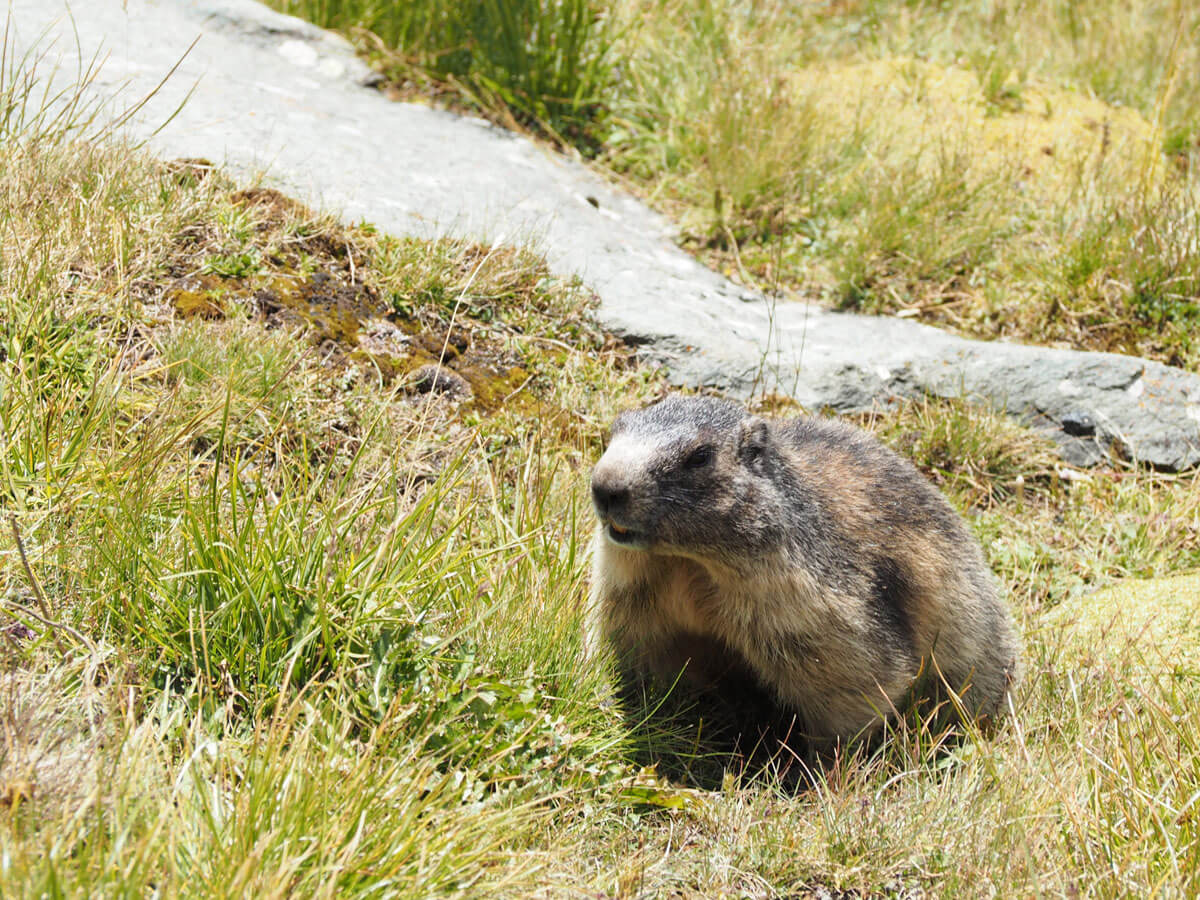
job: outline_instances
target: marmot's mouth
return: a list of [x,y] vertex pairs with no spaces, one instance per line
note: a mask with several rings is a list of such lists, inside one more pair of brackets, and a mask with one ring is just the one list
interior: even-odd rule
[[626,545],[630,545],[643,543],[641,534],[631,529],[626,528],[615,523],[616,522],[608,521],[606,532],[609,538],[616,543]]

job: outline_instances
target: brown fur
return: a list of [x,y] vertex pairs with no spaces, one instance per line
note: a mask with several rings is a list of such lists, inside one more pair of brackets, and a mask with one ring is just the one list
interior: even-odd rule
[[[594,635],[616,649],[626,690],[681,684],[730,706],[755,708],[759,692],[769,699],[768,725],[782,721],[817,748],[871,733],[912,699],[945,700],[948,686],[970,719],[1002,714],[1020,669],[1018,640],[978,546],[944,498],[912,466],[862,432],[837,422],[812,419],[773,421],[750,416],[735,405],[704,398],[671,398],[647,409],[622,415],[614,425],[612,442],[593,473],[592,487],[599,520],[593,545],[592,607]],[[919,679],[932,665],[944,678]]]

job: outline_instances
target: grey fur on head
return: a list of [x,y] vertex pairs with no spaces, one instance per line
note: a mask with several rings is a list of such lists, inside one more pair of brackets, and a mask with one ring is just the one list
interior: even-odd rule
[[948,703],[971,718],[1001,714],[1019,670],[1019,642],[977,544],[946,500],[907,462],[858,429],[822,418],[775,420],[751,415],[739,405],[710,398],[673,396],[647,408],[622,414],[613,424],[610,444],[593,471],[591,486],[598,523],[593,548],[592,608],[595,634],[616,649],[625,689],[682,680],[685,688],[737,708],[738,693],[757,688],[771,700],[771,715],[786,719],[816,747],[871,732],[914,695]]

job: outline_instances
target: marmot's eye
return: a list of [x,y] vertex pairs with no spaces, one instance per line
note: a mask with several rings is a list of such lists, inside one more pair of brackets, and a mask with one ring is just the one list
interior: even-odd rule
[[706,445],[693,450],[684,461],[684,467],[689,469],[702,467],[708,465],[711,461],[715,452],[711,446]]

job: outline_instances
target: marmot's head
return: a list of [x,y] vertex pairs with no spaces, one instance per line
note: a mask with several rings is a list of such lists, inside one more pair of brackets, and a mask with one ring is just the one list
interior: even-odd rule
[[785,527],[781,480],[782,460],[769,424],[736,405],[711,398],[672,396],[652,406],[620,415],[612,426],[609,445],[593,471],[591,482],[593,503],[608,540],[626,548],[710,557],[744,558],[776,545]]

